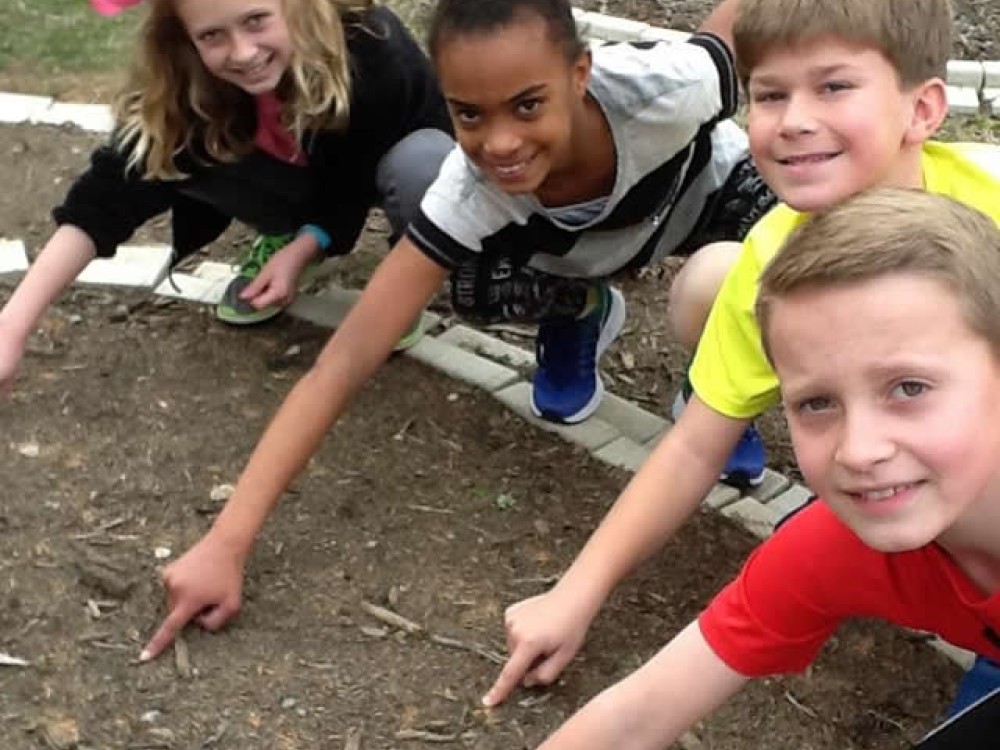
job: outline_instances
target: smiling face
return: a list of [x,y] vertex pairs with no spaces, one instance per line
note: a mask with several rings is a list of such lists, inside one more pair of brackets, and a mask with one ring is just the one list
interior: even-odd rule
[[290,62],[292,48],[280,0],[176,0],[176,11],[204,65],[213,76],[239,87],[249,94],[254,95],[274,91]]
[[906,90],[900,84],[895,69],[879,51],[829,38],[810,39],[792,47],[774,48],[750,73],[748,127],[751,151],[764,178],[781,199],[798,211],[814,212],[828,207],[873,186],[922,188],[919,147],[938,122],[929,123],[926,98],[929,92],[936,104],[940,83],[935,80]]
[[773,301],[767,330],[771,356],[781,382],[782,394],[796,456],[809,485],[868,546],[887,552],[915,549],[956,531],[984,498],[997,496],[1000,481],[1000,365],[989,344],[967,327],[955,295],[943,283],[919,276],[896,275],[827,288],[805,287]]
[[530,14],[495,32],[454,34],[441,41],[435,53],[435,67],[449,107],[458,142],[469,159],[503,191],[514,194],[543,192],[547,182],[573,166],[573,131],[584,116],[584,103],[590,67],[590,55],[584,54],[574,61],[568,61],[564,48],[551,39],[544,19]]

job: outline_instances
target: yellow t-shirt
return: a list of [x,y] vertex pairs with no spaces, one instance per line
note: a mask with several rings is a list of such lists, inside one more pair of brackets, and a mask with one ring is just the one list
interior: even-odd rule
[[[765,265],[778,251],[794,228],[805,220],[806,216],[782,204],[767,214],[748,234],[739,258],[728,274],[714,303],[698,346],[690,373],[693,389],[704,403],[723,415],[740,419],[753,418],[780,401],[778,379],[764,353],[755,311],[759,279]],[[925,187],[929,192],[946,195],[973,207],[994,219],[1000,226],[1000,147],[984,144],[949,144],[929,142],[923,147],[922,164]]]

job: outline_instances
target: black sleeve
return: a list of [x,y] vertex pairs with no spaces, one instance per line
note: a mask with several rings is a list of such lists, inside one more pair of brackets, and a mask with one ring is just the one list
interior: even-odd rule
[[739,83],[736,73],[733,53],[725,42],[713,33],[699,32],[690,36],[686,42],[701,47],[708,52],[718,71],[722,104],[722,109],[719,115],[720,120],[730,118],[735,114],[738,105]]
[[321,183],[316,192],[323,197],[311,222],[321,227],[331,238],[330,254],[347,253],[354,244],[369,209],[376,199],[375,174],[379,161],[395,144],[414,131],[427,128],[439,129],[451,135],[452,131],[447,109],[430,62],[413,37],[395,14],[384,6],[375,6],[352,22],[348,21],[348,47],[351,57],[352,89],[348,128],[334,146],[316,154],[319,163],[315,165]]
[[108,257],[114,255],[119,244],[125,241],[145,222],[170,208],[174,191],[171,182],[142,179],[135,170],[127,170],[126,159],[111,140],[92,152],[89,168],[74,181],[62,204],[53,209],[52,216],[57,225],[71,224],[86,233],[95,244],[98,257]]

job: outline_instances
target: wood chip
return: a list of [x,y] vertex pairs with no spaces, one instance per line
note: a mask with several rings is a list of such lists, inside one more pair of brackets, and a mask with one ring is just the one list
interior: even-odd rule
[[29,666],[29,662],[25,660],[0,651],[0,667],[25,667]]
[[175,637],[174,643],[175,665],[178,675],[184,679],[190,679],[192,676],[192,671],[187,644],[183,637],[178,633]]
[[361,746],[362,730],[358,727],[350,727],[347,732],[345,741],[344,750],[360,750]]

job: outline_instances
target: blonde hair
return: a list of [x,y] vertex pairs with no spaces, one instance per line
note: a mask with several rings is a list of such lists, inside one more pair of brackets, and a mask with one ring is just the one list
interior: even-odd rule
[[918,276],[941,282],[952,291],[959,302],[966,324],[1000,355],[1000,230],[993,220],[977,210],[947,197],[916,190],[882,188],[861,193],[825,212],[814,214],[795,230],[761,275],[756,311],[765,348],[768,353],[768,327],[774,302],[795,292],[848,285],[894,275]]
[[934,78],[945,79],[953,24],[952,8],[949,0],[741,0],[733,28],[735,51],[739,77],[745,86],[751,74],[767,53],[777,48],[794,46],[825,36],[873,48],[881,52],[894,68],[902,85],[907,89]]
[[[135,58],[127,84],[115,103],[118,148],[127,154],[128,169],[137,169],[147,178],[169,179],[184,176],[176,158],[184,150],[196,161],[232,162],[252,151],[254,134],[254,105],[251,97],[235,86],[208,73],[174,8],[172,0],[149,0],[147,14],[139,29]],[[289,66],[276,91],[284,103],[281,121],[299,140],[306,130],[344,128],[348,120],[351,89],[350,68],[344,24],[360,23],[360,16],[373,0],[281,0],[293,52]]]

